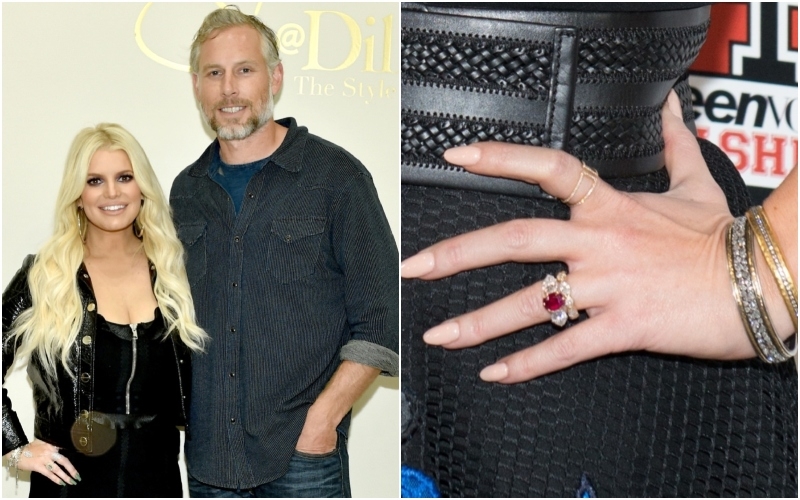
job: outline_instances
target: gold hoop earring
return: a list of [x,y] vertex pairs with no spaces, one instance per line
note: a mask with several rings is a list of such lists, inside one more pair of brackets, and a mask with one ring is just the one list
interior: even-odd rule
[[[137,238],[142,239],[143,239],[144,231],[144,227],[139,223],[138,222],[138,218],[134,220],[133,227],[134,234]],[[138,231],[137,229],[137,225],[139,226]]]
[[[144,227],[138,220],[138,215],[134,220],[133,228],[135,236],[140,239],[143,239],[144,231]],[[140,207],[143,207],[145,200],[146,199],[142,198],[140,203]],[[138,226],[138,231],[137,228],[137,224]]]
[[82,225],[82,220],[81,213],[83,212],[83,208],[79,206],[78,205],[76,213],[79,236],[80,236],[82,241],[85,241],[85,229],[83,223]]

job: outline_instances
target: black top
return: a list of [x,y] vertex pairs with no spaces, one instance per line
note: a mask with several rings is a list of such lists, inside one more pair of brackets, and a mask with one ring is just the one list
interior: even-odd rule
[[177,369],[171,342],[163,342],[165,325],[160,310],[156,307],[153,321],[136,324],[137,336],[134,359],[133,331],[131,326],[108,322],[102,315],[98,314],[97,328],[95,376],[95,409],[104,413],[117,414],[161,415],[173,422],[177,420],[177,404],[180,400]]
[[[149,497],[162,498],[183,496],[178,461],[180,435],[175,423],[178,419],[180,396],[179,380],[172,341],[164,341],[165,325],[160,309],[156,308],[154,320],[133,325],[122,325],[109,322],[97,314],[94,409],[92,416],[92,447],[90,456],[69,448],[60,450],[77,469],[82,479],[77,485],[59,486],[40,474],[31,475],[31,497],[131,497]],[[75,430],[81,430],[77,422]]]

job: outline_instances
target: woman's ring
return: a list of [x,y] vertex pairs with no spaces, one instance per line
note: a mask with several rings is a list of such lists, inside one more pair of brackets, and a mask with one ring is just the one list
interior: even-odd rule
[[[598,172],[594,169],[587,166],[585,162],[582,162],[580,175],[576,184],[570,195],[566,198],[561,200],[562,202],[571,206],[577,206],[583,204],[593,192],[596,186],[598,178]],[[584,177],[588,177],[590,179],[591,185],[587,191],[578,202],[574,203],[571,202],[572,198],[576,195],[583,181]]]
[[46,466],[47,470],[51,471],[55,470],[54,469],[55,464],[51,462],[51,463],[46,464]]
[[53,461],[57,461],[62,458],[63,458],[63,454],[62,456],[59,452],[54,452],[52,455],[52,459]]
[[570,285],[566,281],[566,272],[562,271],[555,277],[549,274],[545,277],[542,286],[543,303],[544,307],[551,315],[551,322],[560,327],[564,325],[568,318],[574,320],[579,316],[573,302]]

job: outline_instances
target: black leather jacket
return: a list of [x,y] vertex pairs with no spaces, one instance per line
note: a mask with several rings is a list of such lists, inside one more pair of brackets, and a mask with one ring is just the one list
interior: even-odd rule
[[[33,393],[36,406],[35,437],[62,448],[74,448],[80,452],[92,454],[92,432],[87,433],[74,440],[70,430],[77,421],[91,424],[94,407],[94,345],[96,330],[97,309],[91,281],[82,264],[77,276],[78,286],[84,312],[80,331],[71,353],[71,377],[60,362],[57,367],[57,381],[61,407],[60,411],[54,413],[49,411],[49,398],[41,382],[47,375],[36,356],[32,356],[28,364],[28,374],[33,382]],[[28,274],[35,257],[30,254],[3,293],[3,378],[5,382],[5,372],[12,366],[19,342],[9,342],[9,333],[12,324],[19,314],[31,306],[31,297],[28,285]],[[177,334],[173,333],[171,337],[179,378],[181,401],[176,401],[176,425],[185,425],[188,439],[188,415],[191,373],[191,354]],[[29,442],[11,405],[7,390],[2,388],[3,454]],[[156,275],[155,267],[151,265],[151,284],[155,282]]]

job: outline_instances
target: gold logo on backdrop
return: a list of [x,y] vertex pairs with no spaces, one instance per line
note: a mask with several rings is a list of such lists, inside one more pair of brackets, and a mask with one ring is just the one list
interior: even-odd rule
[[[307,31],[297,23],[288,23],[275,30],[282,54],[293,56],[299,53],[301,47],[308,41],[308,59],[302,69],[330,72],[340,71],[352,67],[364,52],[362,72],[371,73],[391,73],[393,15],[388,15],[382,19],[382,50],[377,68],[375,62],[375,34],[364,37],[359,22],[343,12],[328,10],[323,11],[303,11],[310,18]],[[336,22],[344,23],[350,38],[347,53],[343,53],[340,64],[326,68],[320,61],[320,50],[328,50],[321,36],[323,25]],[[147,44],[142,35],[142,25],[153,2],[149,2],[142,8],[135,25],[135,40],[141,51],[149,58],[157,63],[178,71],[189,72],[190,68],[188,64],[177,63],[155,53]],[[376,19],[370,15],[365,22],[367,30],[376,24]],[[262,6],[261,1],[256,5],[253,15],[257,16]],[[218,7],[225,7],[225,3],[217,2]]]

